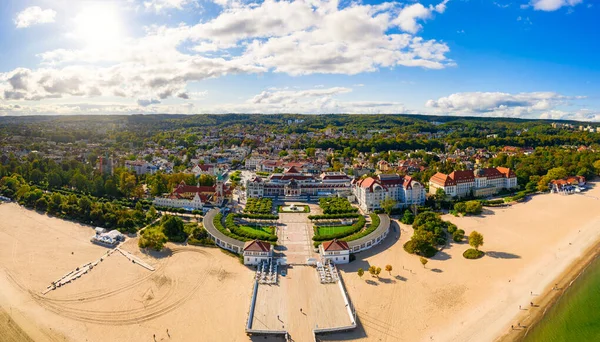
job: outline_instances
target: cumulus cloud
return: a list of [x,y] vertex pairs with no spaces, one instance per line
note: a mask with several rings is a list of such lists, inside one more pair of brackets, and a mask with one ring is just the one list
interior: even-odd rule
[[531,6],[536,10],[545,11],[555,11],[563,7],[572,7],[582,3],[584,0],[531,0],[529,4]]
[[512,117],[529,116],[553,110],[557,107],[563,105],[568,105],[569,101],[582,99],[585,97],[577,96],[567,96],[551,92],[537,92],[513,94],[498,92],[470,92],[466,93],[457,93],[434,100],[427,100],[426,107],[434,109],[437,113],[443,113],[463,115],[470,115],[493,116]]
[[444,1],[435,6],[431,5],[426,7],[419,3],[412,4],[405,7],[401,10],[398,16],[394,21],[402,30],[413,34],[419,31],[423,26],[416,21],[430,19],[434,13],[444,13],[447,4],[449,0],[444,0]]
[[[126,38],[103,49],[84,48],[80,49],[57,49],[40,53],[41,63],[38,68],[16,69],[0,75],[0,97],[10,101],[23,100],[32,101],[64,97],[120,97],[146,104],[151,98],[160,101],[173,97],[179,101],[191,100],[187,89],[189,83],[236,74],[258,74],[274,72],[292,75],[325,74],[341,74],[350,75],[403,66],[439,69],[455,65],[447,56],[449,49],[445,43],[431,39],[425,39],[408,31],[404,33],[391,33],[399,25],[395,20],[409,7],[394,2],[372,5],[352,3],[341,7],[337,0],[306,0],[284,1],[267,0],[259,3],[230,3],[213,19],[193,25],[163,26],[155,25],[147,27],[144,35],[137,38]],[[182,8],[196,2],[187,0],[148,0],[143,2],[149,9]],[[448,0],[424,9],[429,13],[444,13]],[[426,19],[423,15],[404,15],[415,20]]]
[[49,9],[44,10],[37,6],[33,6],[29,7],[18,13],[14,21],[17,28],[25,28],[34,25],[48,23],[54,23],[56,15],[56,11]]

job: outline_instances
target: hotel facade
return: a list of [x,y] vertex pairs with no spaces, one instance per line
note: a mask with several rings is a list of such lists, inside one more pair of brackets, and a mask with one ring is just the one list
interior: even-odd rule
[[472,195],[476,197],[484,197],[493,195],[504,189],[512,189],[517,188],[517,178],[515,172],[508,168],[498,167],[496,168],[486,168],[473,170],[455,171],[447,175],[439,172],[432,176],[429,182],[429,194],[435,194],[438,189],[443,189],[446,194],[451,197],[464,197]]
[[300,172],[294,167],[290,167],[282,173],[275,173],[271,175],[266,179],[257,176],[250,180],[246,180],[246,196],[249,198],[254,197],[258,198],[265,197],[283,197],[291,199],[306,199],[309,197],[320,197],[332,195],[340,191],[350,190],[351,178],[345,174],[340,172],[325,172],[318,176],[308,173]]
[[422,206],[425,202],[426,196],[425,187],[420,183],[409,176],[402,176],[395,174],[381,174],[375,177],[369,177],[362,179],[353,181],[352,186],[352,191],[355,196],[360,208],[366,212],[370,212],[381,209],[381,203],[385,198],[389,197],[397,202],[396,208],[400,208],[407,207],[414,204]]

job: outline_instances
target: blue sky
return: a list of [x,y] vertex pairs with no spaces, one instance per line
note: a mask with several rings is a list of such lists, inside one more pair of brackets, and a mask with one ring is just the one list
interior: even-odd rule
[[148,0],[0,0],[0,115],[63,114],[174,113],[414,113],[600,121],[600,20],[600,4],[592,0],[431,0],[395,2],[369,1],[330,1]]

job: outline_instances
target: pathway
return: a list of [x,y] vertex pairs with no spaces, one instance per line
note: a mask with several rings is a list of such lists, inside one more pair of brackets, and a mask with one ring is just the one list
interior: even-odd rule
[[279,221],[278,238],[279,244],[276,249],[279,255],[286,258],[288,264],[306,264],[306,258],[316,257],[314,250],[312,238],[313,234],[313,224],[307,217],[319,207],[311,205],[311,213],[279,213]]

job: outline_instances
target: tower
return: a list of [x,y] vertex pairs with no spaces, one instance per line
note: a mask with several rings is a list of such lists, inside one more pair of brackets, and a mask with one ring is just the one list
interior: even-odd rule
[[223,176],[222,172],[219,170],[215,172],[216,176],[215,191],[215,202],[218,204],[222,204],[222,203],[224,199],[224,187]]

